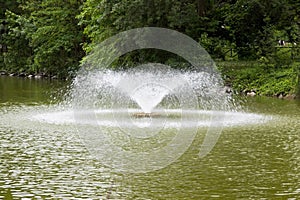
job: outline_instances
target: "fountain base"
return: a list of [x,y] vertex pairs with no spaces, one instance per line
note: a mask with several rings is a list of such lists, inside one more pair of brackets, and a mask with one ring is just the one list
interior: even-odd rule
[[160,117],[161,115],[157,113],[145,113],[141,112],[139,113],[133,113],[132,116],[136,118],[149,118]]

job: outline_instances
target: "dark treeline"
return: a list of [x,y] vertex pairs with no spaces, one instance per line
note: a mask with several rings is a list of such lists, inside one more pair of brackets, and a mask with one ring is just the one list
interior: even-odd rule
[[[0,68],[8,72],[43,73],[51,75],[66,76],[78,69],[80,61],[96,44],[113,35],[122,31],[145,26],[163,27],[177,30],[188,35],[201,44],[216,60],[255,60],[264,59],[270,62],[279,63],[284,59],[276,54],[279,40],[283,40],[285,45],[292,46],[300,45],[300,0],[294,0],[156,0],[54,0],[1,0],[0,27],[1,35],[0,39],[1,63]],[[155,59],[159,59],[159,55],[153,54]],[[289,56],[286,60],[291,60]]]

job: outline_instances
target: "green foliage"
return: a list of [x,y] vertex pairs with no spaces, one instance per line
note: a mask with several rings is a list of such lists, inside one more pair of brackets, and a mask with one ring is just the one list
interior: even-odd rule
[[[85,43],[85,49],[87,53],[97,44],[107,38],[119,32],[139,27],[151,26],[175,29],[188,35],[201,43],[214,58],[224,60],[233,58],[228,58],[228,51],[237,53],[239,59],[246,60],[258,59],[262,56],[273,57],[276,52],[275,48],[278,40],[284,39],[275,34],[280,30],[284,37],[295,41],[299,41],[299,17],[295,17],[299,10],[292,6],[295,2],[291,0],[285,0],[284,2],[277,0],[266,1],[256,0],[249,1],[245,0],[237,1],[229,1],[187,0],[183,1],[171,0],[159,1],[161,0],[138,0],[130,1],[86,0],[78,17],[80,24],[85,26],[84,32],[90,40]],[[289,28],[283,25],[288,18]],[[291,11],[291,14],[285,14]]]
[[79,64],[79,61],[83,55],[83,52],[80,44],[83,40],[83,35],[80,26],[77,25],[78,21],[74,18],[79,12],[80,1],[57,1],[55,0],[43,1],[38,4],[38,1],[33,1],[33,0],[22,6],[24,10],[30,12],[29,20],[31,21],[34,26],[28,33],[28,37],[30,38],[30,46],[34,49],[33,66],[39,71],[50,74],[56,74],[64,76],[68,73],[77,69]]
[[[0,14],[1,18],[0,29],[1,33],[0,40],[1,45],[7,47],[7,51],[2,51],[0,57],[1,63],[0,67],[8,71],[21,72],[46,73],[52,75],[57,74],[61,76],[65,76],[79,68],[79,61],[100,42],[122,31],[140,27],[162,27],[176,30],[188,35],[201,44],[216,61],[233,61],[220,67],[227,82],[232,84],[237,90],[255,89],[261,94],[270,95],[295,91],[295,83],[299,80],[296,75],[300,70],[295,70],[295,61],[300,58],[300,28],[300,2],[296,0],[200,0],[121,0],[70,0],[66,1],[52,0],[16,0],[8,1],[0,0],[1,9]],[[158,62],[171,65],[176,68],[184,68],[189,65],[181,58],[171,53],[153,49],[146,49],[128,53],[115,62],[111,67],[121,66],[124,68],[147,62]],[[285,40],[287,44],[283,47],[278,45],[278,40]]]
[[12,11],[18,14],[21,12],[21,11],[18,6],[19,6],[19,2],[16,0],[0,0],[0,19],[5,19],[5,12],[8,10]]
[[195,34],[196,28],[200,17],[197,14],[197,9],[195,6],[194,1],[183,1],[167,0],[163,1],[159,0],[133,0],[135,1],[127,0],[122,1],[94,0],[85,0],[82,11],[78,17],[80,20],[80,24],[85,25],[84,33],[90,38],[92,43],[87,45],[86,50],[88,51],[96,44],[113,35],[119,32],[135,28],[149,26],[162,27],[169,28],[184,32],[192,36]]
[[[85,45],[85,49],[87,53],[97,44],[107,38],[119,32],[135,28],[148,26],[153,27],[161,27],[173,29],[184,33],[203,43],[203,36],[207,34],[207,39],[212,41],[210,44],[205,44],[213,55],[217,58],[225,59],[225,53],[222,47],[225,45],[230,46],[230,41],[228,43],[229,33],[224,27],[222,21],[224,17],[224,13],[228,8],[227,4],[220,7],[216,1],[201,1],[187,0],[183,1],[171,0],[137,0],[111,1],[103,0],[99,1],[93,0],[87,0],[84,4],[81,12],[78,16],[81,25],[85,26],[84,32],[90,40]],[[167,54],[157,51],[150,50],[132,53],[123,58],[128,62],[140,62],[142,57],[142,61],[149,61],[154,60],[159,61],[164,59]],[[171,59],[175,59],[171,55]]]
[[299,63],[295,63],[294,67],[294,71],[297,73],[295,73],[297,77],[296,76],[296,81],[297,85],[296,86],[296,90],[297,98],[300,99],[300,63],[298,62]]
[[29,45],[29,41],[27,37],[27,30],[30,25],[29,21],[21,15],[18,15],[8,10],[7,10],[5,14],[6,20],[6,27],[8,31],[2,36],[3,40],[2,45],[6,45],[8,47],[8,51],[3,53],[3,62],[7,71],[21,72],[26,71],[32,71],[31,63],[32,53],[32,49]]
[[229,41],[224,39],[222,39],[215,37],[209,37],[207,33],[205,33],[200,36],[200,41],[199,41],[203,48],[205,48],[207,52],[211,55],[213,59],[220,59],[224,61],[226,60],[226,56],[229,52],[232,47]]
[[21,2],[18,8],[21,11],[19,15],[6,9],[5,22],[1,24],[5,26],[5,30],[1,39],[1,44],[8,47],[8,51],[1,54],[4,61],[4,68],[8,71],[20,72],[24,71],[30,73],[45,73],[49,75],[53,75],[66,76],[69,72],[74,71],[78,68],[80,59],[83,57],[84,53],[81,46],[84,37],[82,31],[82,27],[77,25],[79,21],[74,17],[79,13],[80,1],[64,1],[50,0],[46,1],[32,0]]

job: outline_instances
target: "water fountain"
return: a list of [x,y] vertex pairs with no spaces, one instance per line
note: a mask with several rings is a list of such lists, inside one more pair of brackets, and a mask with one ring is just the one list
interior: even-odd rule
[[267,118],[261,115],[242,112],[239,106],[229,94],[225,93],[223,86],[217,78],[208,73],[200,71],[180,71],[164,65],[155,63],[148,63],[135,68],[120,71],[104,69],[90,70],[77,76],[73,83],[71,92],[66,101],[70,108],[62,111],[53,111],[32,116],[34,120],[60,125],[75,125],[81,139],[91,153],[106,165],[123,172],[145,172],[159,169],[166,166],[182,155],[187,149],[199,130],[204,130],[206,135],[201,148],[199,156],[203,157],[211,150],[217,141],[222,128],[250,124],[263,123]]
[[[30,119],[30,123],[40,122],[50,129],[64,127],[63,129],[76,129],[78,136],[91,154],[105,165],[116,171],[136,173],[157,170],[167,166],[182,156],[192,143],[196,135],[201,132],[206,135],[200,148],[199,157],[204,157],[210,152],[216,143],[224,127],[261,123],[264,122],[265,116],[241,112],[238,105],[231,96],[225,93],[223,83],[214,63],[206,51],[196,42],[184,35],[171,30],[156,28],[144,28],[129,31],[108,39],[98,46],[83,62],[82,66],[72,84],[71,89],[65,101],[59,106],[55,105],[46,109],[42,108],[39,112],[31,113],[24,118]],[[190,63],[190,68],[183,70],[178,70],[162,64],[154,63],[148,63],[125,70],[110,70],[108,66],[118,57],[134,50],[144,48],[155,48],[172,52],[182,57]]]

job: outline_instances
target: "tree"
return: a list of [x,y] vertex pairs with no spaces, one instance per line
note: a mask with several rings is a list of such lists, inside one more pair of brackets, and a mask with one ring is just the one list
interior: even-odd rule
[[7,47],[7,51],[2,52],[4,66],[1,67],[4,68],[8,71],[17,72],[32,71],[33,69],[31,67],[32,49],[29,45],[28,35],[26,31],[30,25],[29,21],[21,15],[18,15],[6,9],[5,18],[5,28],[6,30],[2,36],[2,40],[1,44]]
[[[85,27],[84,33],[88,36],[91,42],[85,45],[85,50],[88,52],[97,44],[107,38],[119,32],[141,27],[155,27],[170,28],[185,33],[198,40],[198,31],[197,27],[200,22],[195,1],[187,0],[180,1],[174,0],[167,0],[163,1],[159,0],[137,0],[133,1],[129,0],[119,1],[113,1],[103,0],[99,1],[93,0],[87,0],[84,4],[81,14],[78,17],[80,21]],[[128,56],[124,57],[125,61],[142,62],[150,61],[162,62],[166,61],[166,57],[175,57],[171,54],[157,50],[144,50],[142,51],[129,53]]]
[[0,68],[4,68],[5,66],[4,54],[7,54],[8,49],[7,48],[7,41],[8,37],[6,37],[8,33],[8,20],[6,20],[6,14],[5,16],[6,11],[11,11],[17,14],[20,14],[20,9],[19,9],[17,0],[13,0],[9,1],[5,0],[0,0]]
[[274,36],[275,30],[291,29],[287,27],[294,27],[289,25],[292,20],[290,19],[296,17],[295,12],[291,12],[288,10],[292,7],[297,7],[291,1],[293,0],[278,1],[280,0],[240,0],[232,4],[230,10],[226,14],[226,22],[230,27],[231,34],[233,35],[233,39],[237,47],[238,54],[241,59],[246,58],[258,58],[261,56],[266,56],[273,53],[275,51],[276,39]]
[[27,32],[30,39],[30,46],[34,49],[33,66],[37,71],[49,74],[57,74],[61,76],[66,76],[67,73],[74,71],[78,68],[80,59],[82,58],[84,54],[81,45],[84,39],[81,27],[77,25],[78,21],[75,17],[79,12],[79,8],[82,2],[73,0],[68,1],[50,0],[47,1],[31,0],[25,2],[22,7],[24,11],[29,12],[29,20],[33,25],[32,29]]

